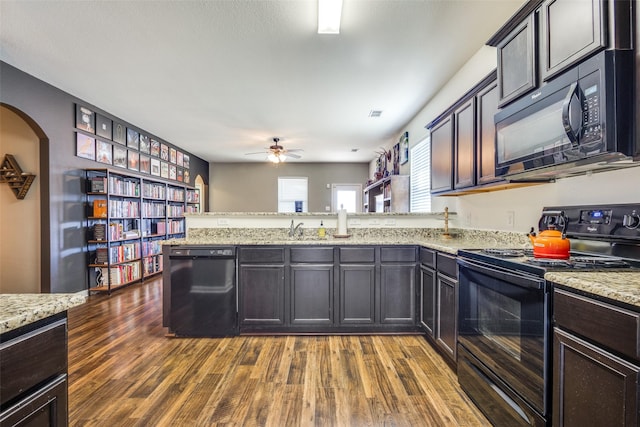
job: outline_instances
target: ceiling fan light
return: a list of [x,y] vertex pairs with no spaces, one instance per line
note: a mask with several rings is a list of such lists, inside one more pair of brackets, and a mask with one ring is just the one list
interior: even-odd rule
[[268,160],[273,163],[279,163],[280,161],[279,156],[274,153],[270,153],[267,157]]
[[318,0],[318,34],[339,34],[340,30],[340,25],[342,5],[343,1],[341,0]]

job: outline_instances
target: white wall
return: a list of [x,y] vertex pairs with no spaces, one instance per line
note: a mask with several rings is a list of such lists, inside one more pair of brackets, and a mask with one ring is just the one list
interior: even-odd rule
[[41,250],[40,207],[39,140],[34,132],[23,119],[5,107],[0,107],[0,161],[4,160],[5,154],[13,154],[23,171],[33,173],[37,175],[26,196],[22,201],[17,199],[6,183],[0,183],[0,293],[40,293],[40,256]]

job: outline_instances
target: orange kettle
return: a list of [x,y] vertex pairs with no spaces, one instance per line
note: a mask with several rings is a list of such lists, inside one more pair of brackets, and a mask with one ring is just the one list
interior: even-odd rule
[[533,253],[535,258],[568,259],[570,256],[570,242],[562,232],[555,229],[555,226],[549,226],[549,229],[542,231],[537,236],[532,227],[532,229],[528,236],[532,243],[533,247]]

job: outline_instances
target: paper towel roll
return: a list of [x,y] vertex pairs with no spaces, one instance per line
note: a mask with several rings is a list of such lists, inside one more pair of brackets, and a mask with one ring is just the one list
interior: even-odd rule
[[347,213],[345,209],[341,209],[339,210],[338,211],[338,219],[337,234],[340,235],[346,235],[347,233]]

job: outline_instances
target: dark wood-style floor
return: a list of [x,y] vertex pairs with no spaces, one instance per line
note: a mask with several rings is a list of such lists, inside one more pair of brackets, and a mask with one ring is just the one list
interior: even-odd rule
[[422,336],[248,336],[214,339],[167,338],[162,327],[161,278],[118,291],[110,296],[91,296],[88,303],[69,310],[69,418],[71,426],[470,426],[490,425],[458,386],[455,375]]

